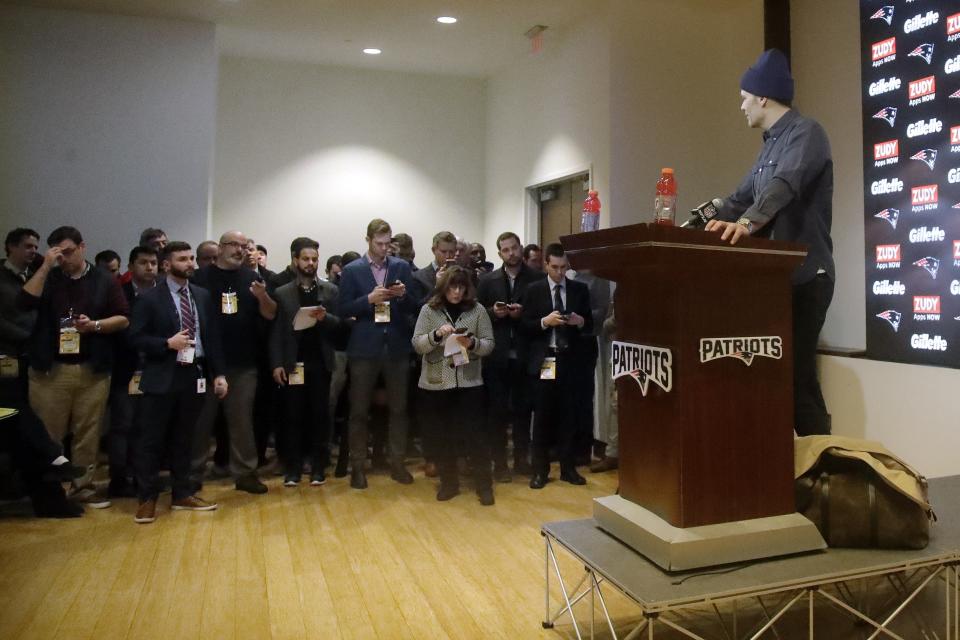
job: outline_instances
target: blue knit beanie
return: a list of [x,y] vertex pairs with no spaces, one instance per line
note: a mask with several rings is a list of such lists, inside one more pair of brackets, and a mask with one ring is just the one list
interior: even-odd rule
[[743,74],[740,84],[741,89],[758,97],[767,97],[787,105],[791,104],[794,96],[794,82],[786,56],[779,49],[769,49],[761,54],[756,63]]

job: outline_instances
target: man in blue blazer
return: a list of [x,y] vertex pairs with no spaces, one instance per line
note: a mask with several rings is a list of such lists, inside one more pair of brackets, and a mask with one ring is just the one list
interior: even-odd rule
[[389,451],[391,459],[391,478],[402,484],[412,483],[413,478],[403,465],[408,429],[407,392],[413,321],[419,306],[413,295],[407,295],[407,289],[412,283],[411,268],[405,260],[388,256],[392,234],[391,225],[380,219],[373,219],[367,227],[368,252],[361,258],[350,263],[342,270],[338,305],[341,317],[356,317],[347,349],[350,374],[350,399],[349,444],[351,467],[351,488],[364,489],[368,486],[363,467],[367,455],[368,415],[377,378],[382,374],[386,387],[390,412],[389,431]]
[[139,388],[143,395],[139,461],[137,473],[139,506],[135,518],[136,523],[149,523],[155,521],[157,499],[159,492],[159,468],[169,432],[171,445],[172,509],[204,511],[216,509],[217,505],[199,498],[190,479],[191,458],[194,428],[203,405],[207,384],[213,384],[214,393],[222,399],[228,391],[221,339],[211,298],[206,290],[188,282],[194,271],[194,256],[190,245],[184,242],[170,242],[163,250],[162,266],[167,273],[154,288],[140,295],[129,330],[129,340],[132,346],[143,354],[144,362]]

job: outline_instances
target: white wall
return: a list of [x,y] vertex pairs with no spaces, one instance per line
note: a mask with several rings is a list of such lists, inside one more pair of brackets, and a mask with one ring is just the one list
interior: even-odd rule
[[652,221],[655,186],[662,167],[674,167],[679,187],[679,211],[687,211],[695,205],[713,197],[729,195],[750,168],[762,144],[759,131],[749,129],[740,110],[739,81],[744,70],[753,63],[763,48],[763,0],[682,0],[615,1],[611,3],[611,188],[614,225]]
[[391,223],[394,231],[413,235],[419,265],[429,264],[432,235],[443,228],[476,241],[482,233],[484,165],[484,89],[482,80],[361,70],[286,62],[226,57],[221,58],[212,229],[215,237],[227,229],[239,229],[269,248],[271,269],[279,270],[287,264],[290,239],[303,234],[319,240],[321,257],[350,250],[363,251],[366,226],[371,218],[380,217]]
[[79,228],[87,241],[90,259],[100,249],[113,248],[124,254],[137,243],[140,230],[150,225],[164,228],[171,237],[195,240],[205,233],[208,211],[210,165],[214,140],[217,60],[213,25],[200,23],[6,7],[0,7],[0,222],[2,230],[21,225],[34,227],[44,237],[55,227],[66,223]]
[[486,181],[486,215],[484,229],[488,258],[492,257],[496,237],[503,231],[515,231],[525,243],[538,241],[524,227],[525,188],[592,167],[593,182],[602,202],[601,224],[609,227],[610,131],[609,108],[609,29],[604,12],[568,31],[549,30],[545,33],[543,51],[520,60],[490,77],[487,84]]

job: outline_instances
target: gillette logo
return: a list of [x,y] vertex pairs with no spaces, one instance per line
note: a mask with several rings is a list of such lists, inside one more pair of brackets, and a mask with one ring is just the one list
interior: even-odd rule
[[955,57],[947,59],[944,66],[944,70],[946,74],[952,74],[960,70],[960,55],[955,56]]
[[960,167],[950,169],[947,175],[948,183],[953,184],[960,183]]
[[871,187],[871,195],[883,195],[901,192],[903,189],[904,185],[903,181],[897,178],[887,179],[886,178],[881,180],[872,182]]
[[907,127],[907,134],[908,138],[913,138],[941,132],[943,128],[943,122],[936,118],[931,118],[926,121],[922,120],[911,124]]
[[938,185],[932,184],[915,187],[911,188],[911,195],[912,211],[917,213],[930,210],[934,210],[938,208]]
[[905,286],[900,281],[896,280],[891,283],[889,280],[883,280],[881,281],[875,281],[872,286],[872,291],[874,295],[883,296],[899,296],[905,294]]
[[953,42],[960,39],[960,12],[947,17],[946,21],[947,29],[947,42]]
[[909,105],[914,106],[935,100],[936,85],[935,76],[927,76],[927,77],[912,81],[908,84],[908,91]]
[[876,268],[879,270],[899,268],[901,265],[901,245],[896,244],[894,245],[878,245],[875,247],[876,255]]
[[[950,294],[955,296],[960,295],[960,280],[953,280],[950,285],[950,289],[949,290]],[[955,245],[957,244],[955,241]]]
[[902,80],[898,77],[893,77],[886,79],[882,79],[874,82],[869,85],[868,93],[872,97],[900,89],[902,85]]
[[872,66],[876,68],[884,64],[892,61],[896,59],[896,38],[893,37],[871,44]]
[[921,227],[911,229],[909,233],[909,241],[914,244],[918,243],[941,242],[945,239],[946,231],[936,226],[928,229],[925,225]]
[[891,140],[874,144],[874,149],[875,167],[881,167],[899,163],[899,140]]
[[910,346],[916,350],[939,351],[943,352],[947,351],[948,345],[947,340],[938,335],[931,338],[928,334],[912,334],[910,342]]
[[929,11],[924,15],[919,14],[907,20],[904,24],[904,33],[909,34],[923,29],[938,23],[940,17],[938,12],[933,11]]

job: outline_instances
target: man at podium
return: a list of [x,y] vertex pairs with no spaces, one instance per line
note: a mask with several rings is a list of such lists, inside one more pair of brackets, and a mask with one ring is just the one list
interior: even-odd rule
[[755,163],[733,194],[722,200],[717,218],[707,223],[705,230],[718,232],[733,245],[745,234],[807,244],[810,249],[805,260],[792,275],[793,297],[794,391],[795,429],[798,435],[830,434],[831,426],[816,372],[816,346],[833,293],[835,277],[831,235],[833,182],[833,166],[829,141],[822,125],[791,108],[794,92],[794,83],[786,57],[778,49],[766,50],[743,75],[740,84],[743,110],[749,127],[763,130],[763,145]]

